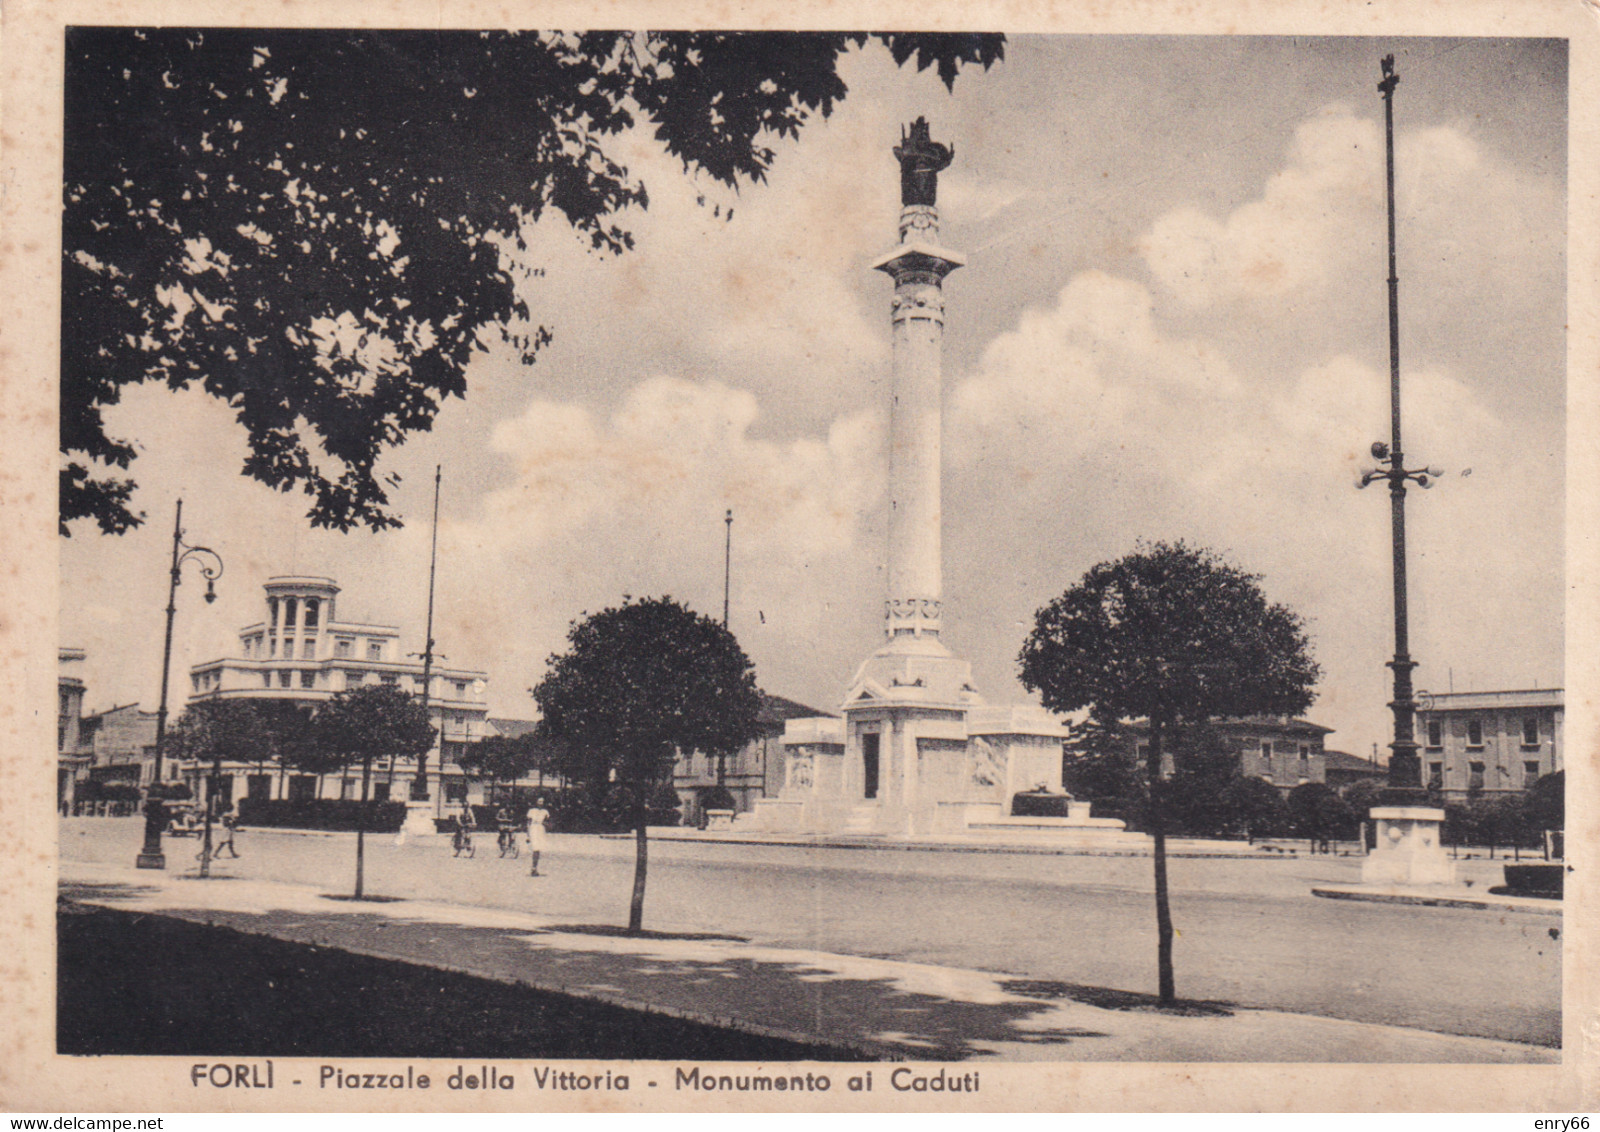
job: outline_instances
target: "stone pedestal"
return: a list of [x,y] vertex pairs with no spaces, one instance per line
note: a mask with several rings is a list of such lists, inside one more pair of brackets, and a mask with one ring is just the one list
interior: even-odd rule
[[434,834],[437,830],[434,820],[434,803],[430,801],[408,801],[406,816],[401,829],[407,836],[429,834]]
[[1369,814],[1376,825],[1376,846],[1364,860],[1362,880],[1365,885],[1448,885],[1455,882],[1455,870],[1444,849],[1441,837],[1445,811],[1431,807],[1391,806],[1373,808]]

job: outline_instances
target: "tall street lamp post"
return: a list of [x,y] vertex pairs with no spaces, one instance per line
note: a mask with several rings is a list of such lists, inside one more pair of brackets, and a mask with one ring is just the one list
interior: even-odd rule
[[215,601],[214,583],[223,573],[224,565],[219,555],[208,547],[184,544],[181,522],[182,499],[177,501],[169,582],[169,597],[167,605],[162,668],[152,775],[146,794],[144,842],[136,861],[137,868],[164,869],[165,860],[160,843],[165,810],[160,798],[163,787],[163,757],[168,709],[167,702],[176,590],[180,583],[183,563],[194,559],[207,583],[205,599],[208,604]]
[[1442,473],[1435,468],[1406,469],[1402,449],[1394,181],[1393,119],[1392,97],[1399,80],[1391,54],[1382,60],[1383,79],[1378,85],[1385,107],[1388,262],[1388,307],[1391,410],[1391,442],[1374,442],[1370,451],[1381,467],[1364,473],[1357,485],[1362,488],[1378,480],[1388,480],[1391,505],[1395,658],[1386,664],[1393,670],[1393,700],[1394,736],[1388,770],[1388,783],[1394,802],[1417,801],[1422,795],[1421,767],[1414,732],[1415,700],[1411,674],[1417,665],[1409,655],[1405,518],[1406,483],[1411,480],[1426,490]]
[[1382,81],[1378,84],[1385,110],[1388,265],[1388,311],[1391,411],[1391,441],[1374,443],[1370,450],[1380,467],[1366,472],[1356,486],[1363,488],[1380,479],[1389,482],[1393,557],[1393,602],[1395,654],[1387,666],[1392,669],[1394,734],[1388,770],[1388,787],[1371,813],[1377,832],[1376,845],[1363,864],[1364,883],[1387,885],[1450,884],[1454,878],[1453,868],[1444,855],[1440,834],[1445,813],[1426,804],[1414,728],[1415,702],[1411,671],[1417,666],[1409,654],[1404,500],[1408,481],[1426,489],[1442,474],[1434,468],[1406,469],[1402,450],[1394,180],[1393,95],[1399,80],[1392,55],[1382,59]]

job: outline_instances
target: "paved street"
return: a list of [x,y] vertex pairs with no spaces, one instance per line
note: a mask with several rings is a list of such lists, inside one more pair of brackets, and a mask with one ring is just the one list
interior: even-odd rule
[[[1154,933],[1149,859],[654,842],[645,923],[654,929],[735,934],[760,943],[1008,973],[1025,978],[1140,991],[1154,990]],[[1312,884],[1351,882],[1359,877],[1358,859],[1176,859],[1171,862],[1178,988],[1185,997],[1554,1046],[1560,1037],[1560,919],[1548,916],[1330,901],[1310,896]],[[454,860],[446,839],[375,836],[367,839],[368,891],[403,897],[533,911],[573,924],[625,924],[633,857],[632,840],[556,835],[541,879],[528,878],[526,862],[496,859],[490,836],[474,860]],[[223,874],[348,890],[353,877],[354,837],[247,831],[239,836],[242,860],[220,862]],[[65,858],[126,865],[137,851],[141,830],[138,820],[75,819],[60,823]],[[194,840],[168,839],[169,870],[193,869]],[[1480,884],[1497,883],[1498,866],[1468,862],[1463,874]]]

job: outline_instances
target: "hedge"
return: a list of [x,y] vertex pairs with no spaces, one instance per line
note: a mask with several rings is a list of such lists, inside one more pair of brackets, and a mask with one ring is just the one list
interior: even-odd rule
[[310,829],[349,832],[357,831],[358,824],[368,832],[381,833],[399,832],[408,809],[403,801],[366,802],[366,821],[360,822],[363,802],[346,799],[272,800],[251,798],[247,796],[238,802],[238,822],[243,826]]

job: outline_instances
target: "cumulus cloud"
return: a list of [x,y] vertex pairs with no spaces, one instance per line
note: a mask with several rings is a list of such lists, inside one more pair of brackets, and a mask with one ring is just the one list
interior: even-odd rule
[[[1382,125],[1342,104],[1332,104],[1296,128],[1282,168],[1267,179],[1259,194],[1220,219],[1187,205],[1158,217],[1139,244],[1145,263],[1162,291],[1190,309],[1236,303],[1275,315],[1293,309],[1304,319],[1317,313],[1311,303],[1347,304],[1342,292],[1363,288],[1376,296],[1386,267],[1386,216]],[[1399,133],[1396,145],[1396,201],[1399,268],[1405,295],[1457,309],[1488,298],[1514,318],[1530,291],[1545,302],[1551,289],[1558,290],[1562,261],[1561,232],[1547,221],[1561,212],[1552,187],[1495,157],[1465,127],[1450,125]],[[1523,281],[1517,292],[1507,291],[1503,282],[1513,268]]]

